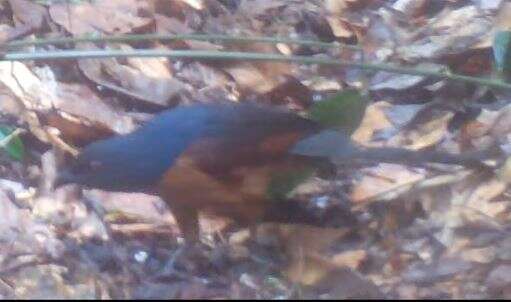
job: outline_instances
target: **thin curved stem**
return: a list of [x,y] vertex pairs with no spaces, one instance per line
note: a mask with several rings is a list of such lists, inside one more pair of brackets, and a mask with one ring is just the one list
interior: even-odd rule
[[216,51],[188,50],[159,50],[140,49],[136,50],[74,50],[39,52],[17,52],[5,53],[0,60],[7,61],[42,60],[71,59],[84,59],[118,57],[165,57],[178,59],[183,58],[207,60],[240,60],[289,62],[303,64],[316,64],[336,66],[343,66],[359,68],[365,70],[384,71],[402,74],[407,74],[425,76],[429,76],[434,78],[461,81],[507,90],[511,90],[511,84],[488,78],[480,78],[451,73],[448,71],[442,71],[412,68],[398,66],[387,64],[378,64],[351,62],[335,59],[318,57],[302,56],[293,56],[264,53],[240,52]]

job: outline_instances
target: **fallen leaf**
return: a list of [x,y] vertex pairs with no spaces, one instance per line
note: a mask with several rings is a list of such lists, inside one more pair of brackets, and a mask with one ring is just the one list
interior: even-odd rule
[[[169,61],[165,58],[133,58],[126,60],[126,64],[121,64],[117,59],[86,59],[78,61],[78,66],[89,79],[104,87],[151,104],[163,107],[167,107],[175,102],[174,98],[187,87],[184,83],[173,77],[169,69]],[[123,49],[129,49],[129,46],[122,46]]]
[[[168,17],[157,12],[154,17],[156,24],[156,33],[169,34],[193,34],[194,30],[190,28],[184,23],[176,18]],[[179,40],[175,41],[168,42],[171,49],[176,49],[187,48],[197,50],[220,50],[224,48],[222,45],[215,44],[211,42],[207,41],[187,40]]]
[[134,0],[113,0],[94,3],[84,1],[72,4],[59,2],[53,2],[50,6],[49,10],[51,18],[58,24],[64,27],[66,30],[74,35],[81,35],[99,32],[107,34],[122,34],[129,33],[150,25],[152,21],[150,18],[142,17],[138,15],[138,11],[143,8],[142,2]]
[[378,102],[367,105],[364,116],[360,125],[355,131],[352,136],[352,139],[361,144],[367,145],[370,144],[374,134],[378,131],[392,127],[392,124],[387,117],[385,113],[385,108],[389,108],[390,104],[386,102]]
[[165,224],[173,222],[173,219],[169,211],[161,209],[158,205],[163,202],[158,197],[140,193],[131,193],[109,192],[98,190],[86,190],[84,193],[86,197],[92,200],[100,201],[102,207],[108,212],[122,211],[122,212],[139,217],[141,221],[149,221],[156,224],[161,223],[165,223]]
[[341,18],[341,17],[348,6],[346,1],[333,0],[326,0],[325,3],[325,8],[329,13],[330,16],[326,18],[332,30],[333,34],[337,37],[343,38],[347,38],[352,37],[353,33],[347,25]]
[[460,255],[463,260],[472,262],[481,263],[491,263],[495,260],[496,256],[496,251],[495,247],[489,246],[491,247],[487,247],[479,248],[469,249],[461,251],[461,255]]
[[362,262],[366,260],[368,256],[366,251],[364,250],[348,250],[350,251],[345,251],[337,254],[332,257],[332,261],[336,266],[341,267],[345,267],[343,266],[353,269],[358,269],[362,263]]
[[426,37],[411,43],[401,45],[397,50],[397,55],[407,61],[416,61],[420,59],[427,59],[438,58],[450,54],[459,54],[464,52],[468,49],[473,48],[480,42],[488,38],[492,25],[491,21],[486,18],[478,8],[469,5],[455,10],[446,10],[435,18],[428,27],[432,33]]
[[433,283],[447,280],[465,272],[472,268],[472,264],[464,260],[453,258],[444,258],[438,260],[433,263],[427,264],[425,263],[412,266],[406,271],[402,275],[405,281],[422,284],[427,283]]
[[45,19],[47,12],[46,8],[38,4],[33,1],[23,0],[9,0],[10,5],[15,19],[17,21],[28,27],[32,30],[37,30],[41,28]]
[[[448,132],[448,125],[454,114],[452,112],[445,111],[441,112],[433,112],[424,120],[414,119],[409,123],[405,129],[396,135],[390,140],[389,144],[405,146],[413,150],[418,150],[436,145],[443,139]],[[419,112],[416,116],[418,117]]]
[[372,168],[364,168],[365,174],[362,179],[355,184],[350,195],[353,202],[358,202],[373,198],[373,197],[383,193],[400,187],[403,185],[414,183],[426,177],[421,173],[413,172],[412,170],[400,165],[382,163],[377,166]]
[[[375,74],[371,79],[370,90],[374,91],[387,90],[403,90],[412,88],[417,86],[426,81],[427,77],[423,76],[419,76],[406,74],[399,74],[386,72],[382,71]],[[436,64],[432,64],[422,63],[424,64],[419,64],[414,68],[425,70],[430,70],[434,72],[440,72],[444,67],[440,65]]]
[[501,290],[508,287],[511,283],[511,265],[502,264],[493,269],[488,275],[486,279],[486,284],[493,290]]
[[494,178],[487,181],[480,183],[476,189],[473,192],[470,197],[466,202],[466,205],[475,209],[489,218],[497,219],[498,215],[505,211],[507,207],[506,203],[499,202],[501,203],[491,202],[504,193],[507,188],[507,184],[495,178]]
[[260,94],[268,93],[278,85],[274,80],[271,74],[266,74],[259,70],[254,64],[246,62],[241,63],[226,67],[224,67],[224,70],[231,75],[242,90],[246,90],[253,91]]

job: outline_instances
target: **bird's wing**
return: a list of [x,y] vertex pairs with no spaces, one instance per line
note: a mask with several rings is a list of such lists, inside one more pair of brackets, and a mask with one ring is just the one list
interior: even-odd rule
[[206,134],[189,145],[163,177],[162,183],[170,199],[183,199],[189,201],[194,200],[199,203],[236,202],[250,200],[267,200],[269,187],[278,175],[284,175],[296,170],[301,170],[304,164],[308,164],[305,158],[291,155],[290,151],[295,144],[302,139],[318,131],[318,127],[315,123],[291,113],[276,111],[254,106],[232,106],[236,110],[220,112],[218,117],[211,120]]

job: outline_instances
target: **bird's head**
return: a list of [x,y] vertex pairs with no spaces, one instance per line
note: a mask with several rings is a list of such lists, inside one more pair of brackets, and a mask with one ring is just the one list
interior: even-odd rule
[[54,183],[55,188],[68,184],[77,184],[92,188],[114,191],[138,191],[143,189],[154,180],[155,170],[160,168],[157,164],[147,159],[151,157],[145,145],[136,142],[132,143],[131,137],[127,136],[116,137],[92,143],[83,150],[72,162],[57,173],[57,177]]
[[59,170],[54,185],[55,188],[69,184],[78,184],[90,187],[99,188],[107,188],[112,185],[111,182],[113,174],[112,172],[121,168],[116,163],[114,155],[116,154],[115,150],[111,144],[110,140],[107,140],[94,143],[85,148],[79,155],[66,166]]

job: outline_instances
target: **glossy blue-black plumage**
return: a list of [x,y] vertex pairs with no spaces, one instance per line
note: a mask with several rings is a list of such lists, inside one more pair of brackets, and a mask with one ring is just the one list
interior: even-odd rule
[[[85,148],[75,163],[75,167],[80,170],[75,173],[66,173],[60,181],[64,183],[73,182],[92,187],[118,191],[134,191],[143,190],[157,182],[164,172],[168,170],[179,155],[192,143],[207,132],[221,131],[218,123],[212,123],[212,106],[205,106],[182,107],[159,114],[145,125],[132,133],[95,142]],[[213,124],[217,124],[217,129],[207,128]]]
[[[199,161],[206,156],[209,165],[213,167],[224,167],[220,162],[231,164],[239,149],[249,153],[248,160],[257,158],[257,144],[272,135],[292,131],[307,133],[316,131],[317,126],[312,122],[291,113],[254,105],[245,104],[203,105],[185,106],[163,112],[132,133],[103,140],[90,144],[81,153],[71,169],[62,172],[57,184],[77,183],[91,187],[115,191],[144,191],[157,183],[165,172],[171,169],[176,159],[192,145],[204,139],[218,139],[219,143],[214,151],[206,149],[196,156]],[[211,157],[211,152],[216,153]]]

